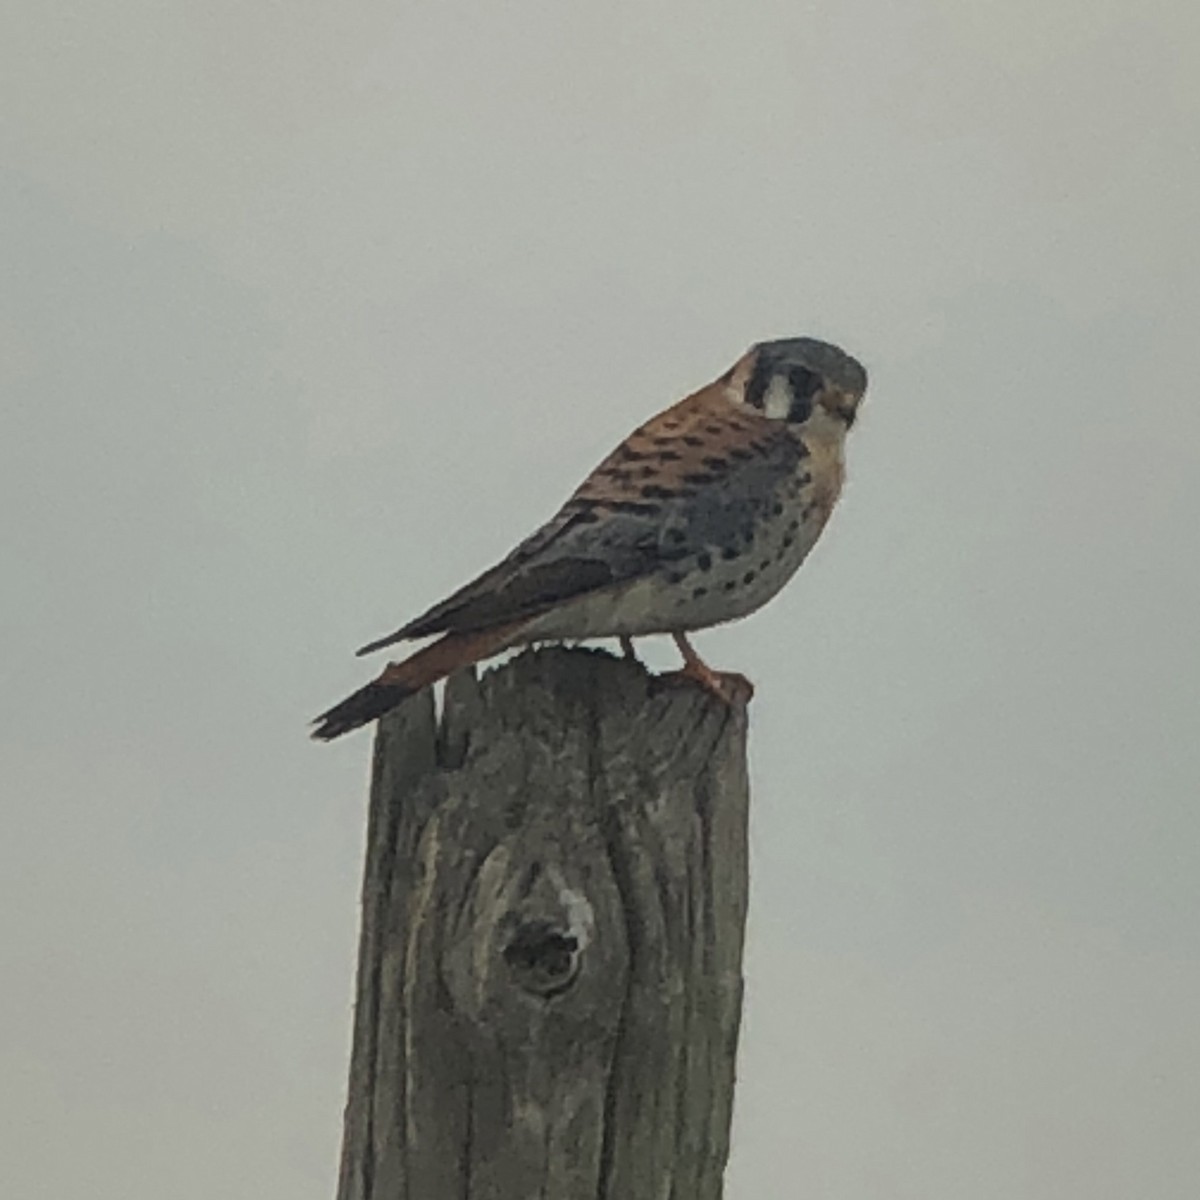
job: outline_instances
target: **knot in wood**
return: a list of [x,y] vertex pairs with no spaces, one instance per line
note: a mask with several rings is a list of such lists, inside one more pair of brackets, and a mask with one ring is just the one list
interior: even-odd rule
[[517,984],[525,990],[544,997],[550,997],[562,993],[573,983],[578,973],[580,962],[580,940],[570,932],[544,921],[529,921],[519,926],[503,950],[503,956]]

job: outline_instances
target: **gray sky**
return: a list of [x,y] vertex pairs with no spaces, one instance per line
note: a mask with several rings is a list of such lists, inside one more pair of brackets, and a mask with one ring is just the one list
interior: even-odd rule
[[5,1195],[73,1200],[295,1200],[332,1194],[344,1093],[369,736],[320,748],[305,741],[305,720],[366,677],[350,651],[460,584],[548,515],[602,454],[648,414],[722,371],[755,339],[807,332],[840,342],[869,365],[873,385],[850,448],[850,486],[824,542],[785,595],[752,619],[698,639],[712,661],[753,677],[753,885],[732,1200],[1193,1200],[1200,1171],[1200,554],[1200,407],[1196,406],[1200,183],[1200,17],[1190,0],[635,3],[183,4],[175,0],[24,1],[5,22],[0,79],[3,431],[0,441],[3,823],[0,836],[0,1179]]

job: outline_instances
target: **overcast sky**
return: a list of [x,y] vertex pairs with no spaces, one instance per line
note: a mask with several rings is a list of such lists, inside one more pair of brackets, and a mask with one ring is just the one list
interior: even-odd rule
[[697,638],[710,660],[754,678],[752,872],[745,1015],[729,1194],[735,1200],[1194,1200],[1200,1173],[1200,419],[1200,236],[1200,17],[1192,0],[840,0],[359,4],[20,0],[0,43],[0,404],[0,759],[0,1191],[23,1200],[324,1200],[334,1189],[350,1027],[369,734],[322,748],[306,741],[305,720],[366,678],[351,650],[441,597],[534,528],[630,427],[726,368],[753,340],[804,333],[836,340],[868,364],[872,387],[850,444],[850,485],[822,544],[787,592],[751,620]]

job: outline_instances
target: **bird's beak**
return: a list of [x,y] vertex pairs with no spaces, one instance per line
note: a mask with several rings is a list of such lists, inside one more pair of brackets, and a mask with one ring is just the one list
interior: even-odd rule
[[855,421],[857,413],[857,404],[855,399],[833,389],[826,399],[822,399],[822,404],[830,414],[843,422],[847,429],[851,428]]

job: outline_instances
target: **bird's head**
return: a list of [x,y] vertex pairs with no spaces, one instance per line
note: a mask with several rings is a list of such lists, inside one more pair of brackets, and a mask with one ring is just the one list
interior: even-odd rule
[[758,343],[747,352],[726,377],[727,386],[737,401],[760,411],[767,417],[810,429],[822,429],[835,436],[842,436],[853,424],[867,385],[867,374],[862,364],[833,344],[810,338],[790,338]]

